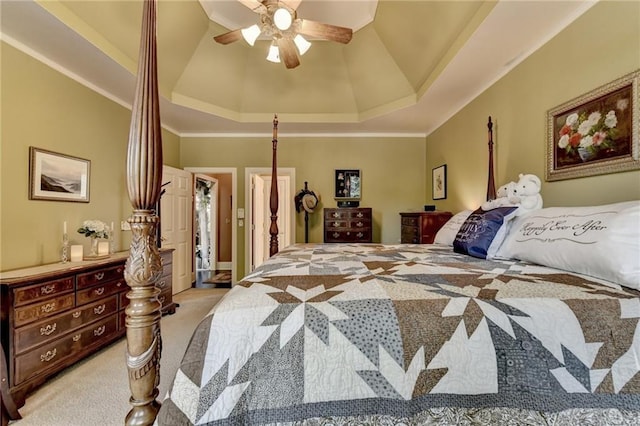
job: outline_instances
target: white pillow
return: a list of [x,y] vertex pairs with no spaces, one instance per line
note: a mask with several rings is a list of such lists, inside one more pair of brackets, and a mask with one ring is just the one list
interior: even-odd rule
[[465,210],[456,214],[447,221],[440,229],[436,234],[434,239],[434,243],[439,244],[443,244],[447,245],[452,246],[455,238],[462,225],[472,212],[472,210]]
[[604,279],[621,285],[640,290],[640,200],[606,205],[585,207],[551,207],[531,212],[515,219],[503,243],[497,252],[496,257],[517,259]]

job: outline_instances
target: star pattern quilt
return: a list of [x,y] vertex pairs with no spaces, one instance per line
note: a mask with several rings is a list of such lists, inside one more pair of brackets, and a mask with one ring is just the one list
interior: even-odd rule
[[282,250],[233,287],[197,327],[155,423],[162,425],[310,424],[494,424],[498,423],[533,424],[640,424],[640,293],[617,285],[563,271],[517,261],[479,259],[453,252],[451,247],[436,245],[324,244],[298,244]]

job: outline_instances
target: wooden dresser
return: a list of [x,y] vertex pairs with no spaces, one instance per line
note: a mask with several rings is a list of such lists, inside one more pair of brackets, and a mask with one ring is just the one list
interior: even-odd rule
[[[125,308],[129,301],[126,297],[129,288],[124,279],[124,268],[129,252],[121,252],[104,259],[63,264],[59,263],[3,272],[0,273],[1,318],[0,325],[1,342],[8,363],[9,391],[18,407],[23,406],[26,394],[44,382],[49,377],[126,334]],[[172,300],[171,278],[173,250],[162,250],[163,273],[157,284],[161,289],[162,313],[175,312],[175,305]]]
[[400,213],[401,219],[401,243],[426,244],[432,244],[434,240],[435,236],[438,231],[452,216],[452,212],[434,211],[429,212],[416,212]]
[[324,208],[324,242],[329,243],[372,243],[372,208]]

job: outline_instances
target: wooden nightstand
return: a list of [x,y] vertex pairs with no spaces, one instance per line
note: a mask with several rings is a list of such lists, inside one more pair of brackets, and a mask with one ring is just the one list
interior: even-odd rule
[[401,217],[401,243],[426,244],[432,244],[434,240],[435,236],[438,231],[452,216],[452,212],[435,211],[430,212],[416,212],[400,213]]

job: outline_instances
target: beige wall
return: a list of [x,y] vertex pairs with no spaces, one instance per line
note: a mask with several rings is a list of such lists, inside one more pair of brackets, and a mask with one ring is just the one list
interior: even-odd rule
[[[476,208],[484,199],[486,192],[487,170],[487,117],[491,114],[494,124],[496,186],[518,178],[519,173],[533,173],[545,180],[546,111],[635,70],[640,67],[640,2],[599,2],[575,22],[509,73],[427,138],[426,170],[446,163],[448,167],[448,196],[446,200],[435,202],[439,209],[457,211],[466,208]],[[543,183],[541,192],[545,206],[566,206],[602,204],[640,198],[640,171],[628,172]],[[429,182],[426,196],[431,199]]]
[[[126,187],[126,155],[131,111],[100,95],[8,45],[2,42],[1,49],[1,106],[2,110],[0,192],[1,209],[0,228],[0,271],[59,261],[63,222],[67,221],[71,243],[82,244],[88,249],[88,239],[76,232],[84,220],[95,219],[118,223],[132,214]],[[29,146],[36,147],[91,160],[90,203],[83,203],[33,200],[28,200],[29,174]],[[165,161],[175,166],[179,165],[179,137],[163,130]],[[116,242],[119,249],[129,248],[129,232],[118,232]]]
[[[309,188],[321,196],[318,211],[309,217],[309,242],[323,242],[321,207],[335,207],[337,202],[333,198],[334,170],[342,168],[360,168],[362,175],[362,195],[361,206],[373,208],[375,242],[397,243],[400,237],[400,224],[399,211],[420,210],[425,203],[424,138],[302,138],[280,137],[278,147],[278,166],[296,168],[296,180],[293,194],[304,187],[305,180],[309,183]],[[238,197],[236,208],[245,208],[245,167],[270,167],[272,151],[271,138],[266,136],[259,138],[183,138],[181,142],[181,153],[182,167],[237,167]],[[245,242],[245,228],[238,228],[236,260],[238,277],[244,276]],[[296,242],[304,242],[304,216],[296,213]],[[292,198],[290,206],[295,211]]]

